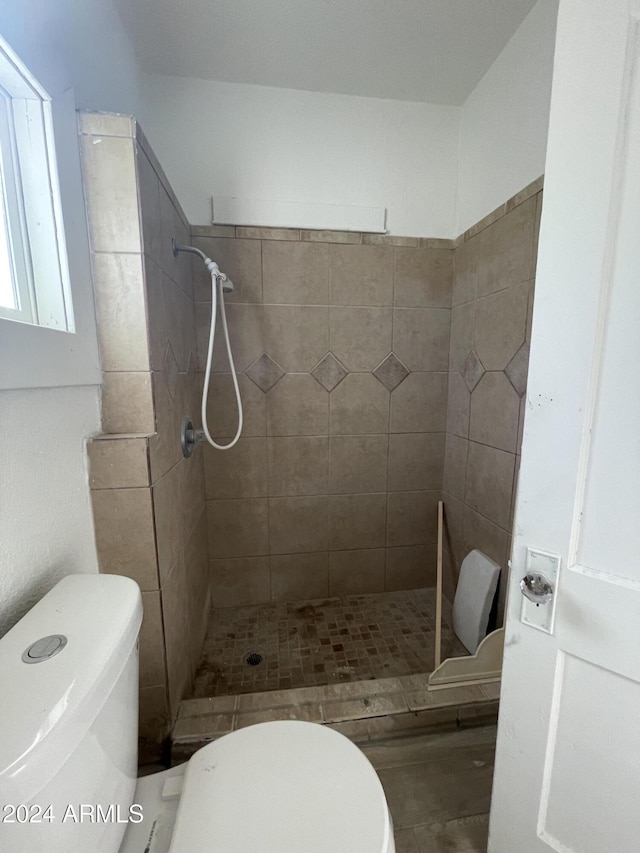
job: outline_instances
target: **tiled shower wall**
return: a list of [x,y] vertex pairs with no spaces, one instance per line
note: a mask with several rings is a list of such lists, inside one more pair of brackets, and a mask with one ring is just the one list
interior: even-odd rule
[[463,557],[475,547],[484,551],[503,568],[499,597],[498,622],[502,620],[517,478],[519,468],[525,401],[538,234],[542,199],[542,179],[538,180],[464,234],[457,243],[453,286],[446,441],[443,487],[447,533],[445,542],[446,592],[452,596]]
[[87,443],[98,555],[101,571],[126,575],[136,580],[142,589],[144,616],[140,639],[140,731],[146,760],[154,758],[167,734],[181,698],[190,692],[203,641],[208,612],[209,590],[207,541],[202,454],[198,450],[190,460],[183,459],[179,443],[180,422],[185,413],[198,411],[199,380],[195,367],[195,324],[191,259],[173,256],[171,238],[188,242],[189,227],[161,169],[135,121],[125,116],[84,113],[79,118],[98,327],[103,375],[102,416],[104,434]]
[[[205,474],[213,602],[219,606],[433,586],[435,577],[436,508],[443,472],[453,252],[451,241],[406,239],[347,233],[232,227],[192,228],[193,242],[214,259],[235,283],[235,292],[227,297],[227,312],[245,412],[245,426],[238,446],[224,453],[205,448]],[[212,432],[223,441],[234,435],[237,414],[219,327],[209,408]],[[204,370],[211,298],[210,278],[198,260],[194,264],[199,370]]]

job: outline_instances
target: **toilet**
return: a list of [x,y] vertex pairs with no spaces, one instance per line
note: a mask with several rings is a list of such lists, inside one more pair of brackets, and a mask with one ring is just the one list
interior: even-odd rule
[[71,575],[64,578],[0,640],[1,705],[0,750],[0,850],[16,853],[245,853],[394,853],[393,828],[381,782],[367,758],[350,740],[323,725],[297,721],[268,722],[240,729],[199,749],[187,763],[137,780],[138,636],[142,618],[141,593],[135,581],[116,575]]

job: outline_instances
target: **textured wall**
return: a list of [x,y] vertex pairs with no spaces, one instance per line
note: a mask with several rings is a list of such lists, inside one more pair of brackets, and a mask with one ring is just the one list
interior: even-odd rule
[[202,455],[198,452],[188,461],[182,457],[179,440],[181,420],[185,414],[197,411],[198,382],[195,367],[195,322],[190,259],[172,255],[172,237],[183,242],[189,238],[188,227],[160,167],[136,123],[127,117],[85,113],[80,116],[81,137],[99,336],[103,369],[102,420],[104,434],[88,444],[96,540],[101,571],[126,574],[138,581],[143,593],[144,617],[140,640],[141,736],[150,748],[144,757],[152,758],[153,746],[165,737],[183,695],[190,691],[203,640],[208,610],[207,540]]
[[[245,432],[235,449],[223,453],[204,448],[213,601],[221,605],[297,599],[428,586],[434,584],[436,504],[440,493],[443,462],[453,250],[449,241],[378,237],[349,233],[239,228],[194,228],[194,241],[232,277],[237,288],[228,301],[228,317],[245,410]],[[234,434],[236,420],[231,381],[220,333],[209,402],[213,431],[221,440]],[[203,370],[210,311],[210,285],[207,272],[196,262],[196,307],[200,366]]]
[[501,619],[504,597],[523,424],[538,233],[542,198],[542,180],[538,180],[465,233],[455,249],[455,270],[453,286],[446,445],[443,484],[446,520],[447,593],[452,596],[462,558],[473,548],[480,548],[503,567],[499,614]]
[[85,436],[95,432],[99,425],[99,389],[94,386],[0,392],[0,433],[5,439],[0,446],[0,637],[65,574],[97,571],[97,566],[83,446]]

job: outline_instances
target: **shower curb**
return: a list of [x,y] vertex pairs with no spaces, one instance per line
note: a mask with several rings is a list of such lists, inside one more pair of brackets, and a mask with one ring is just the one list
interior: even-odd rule
[[302,720],[329,726],[359,744],[379,739],[410,734],[423,730],[475,726],[494,722],[497,718],[500,684],[496,682],[428,689],[426,674],[248,694],[182,700],[172,736],[171,759],[173,764],[185,761],[199,748],[231,732],[256,723],[278,720]]

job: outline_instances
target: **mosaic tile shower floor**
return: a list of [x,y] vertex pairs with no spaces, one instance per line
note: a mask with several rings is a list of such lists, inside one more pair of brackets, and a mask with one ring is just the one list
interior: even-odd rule
[[[435,628],[435,589],[421,589],[398,592],[347,596],[339,598],[213,609],[195,681],[194,697],[206,697],[329,684],[429,672],[433,667]],[[450,612],[443,608],[442,658],[467,653],[451,629]],[[251,667],[246,660],[253,652],[262,657],[260,663]]]

